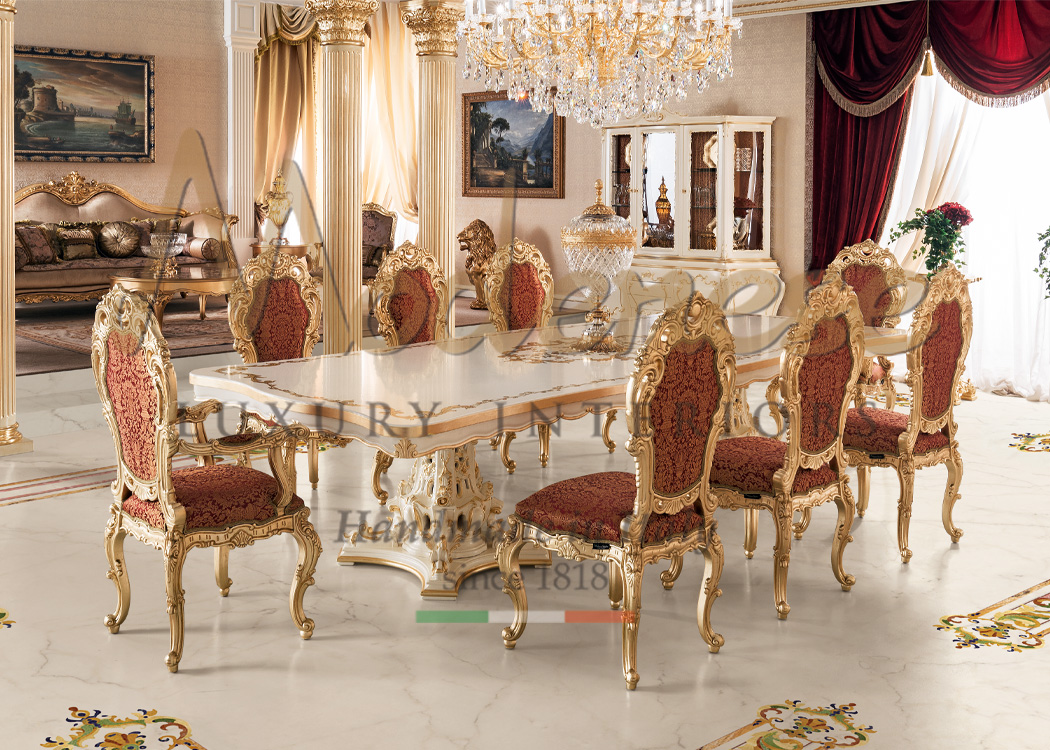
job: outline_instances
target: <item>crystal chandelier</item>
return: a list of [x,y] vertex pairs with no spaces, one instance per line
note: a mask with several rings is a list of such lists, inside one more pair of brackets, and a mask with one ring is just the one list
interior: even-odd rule
[[672,96],[682,100],[691,86],[703,92],[712,77],[721,80],[732,73],[731,34],[742,26],[732,15],[732,0],[520,0],[504,0],[490,14],[487,0],[466,0],[466,17],[459,27],[459,37],[466,39],[464,77],[482,81],[489,90],[507,89],[510,99],[528,99],[535,111],[556,112],[597,127],[660,111]]

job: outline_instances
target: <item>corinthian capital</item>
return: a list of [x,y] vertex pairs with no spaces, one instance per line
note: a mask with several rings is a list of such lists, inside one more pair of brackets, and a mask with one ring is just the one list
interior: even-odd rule
[[378,10],[380,0],[306,0],[306,9],[316,17],[318,36],[321,44],[347,44],[364,45],[364,27],[370,17]]
[[414,34],[418,55],[440,55],[455,56],[457,51],[457,25],[463,19],[466,12],[462,0],[407,0],[400,4],[402,20]]
[[17,0],[0,0],[0,12],[15,12],[15,7]]

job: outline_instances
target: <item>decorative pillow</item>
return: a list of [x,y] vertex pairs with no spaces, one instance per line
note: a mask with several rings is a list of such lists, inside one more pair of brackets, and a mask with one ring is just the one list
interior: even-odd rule
[[14,239],[15,251],[15,271],[19,271],[25,266],[29,264],[30,259],[29,252],[22,243],[16,231]]
[[127,223],[137,228],[140,234],[139,243],[139,249],[136,254],[142,255],[141,248],[150,246],[150,237],[153,227],[152,222],[145,220],[138,220],[134,219]]
[[142,237],[138,227],[128,222],[113,222],[105,225],[99,235],[98,244],[101,254],[106,257],[117,258],[124,258],[132,256],[139,250]]
[[160,234],[167,233],[175,233],[179,232],[181,219],[177,217],[168,219],[156,220],[153,223],[153,231]]
[[16,227],[16,233],[28,255],[28,261],[26,265],[49,264],[57,262],[57,257],[51,245],[48,241],[45,230],[39,226],[22,225]]
[[73,260],[98,257],[94,231],[85,227],[74,229],[59,229],[58,236],[61,244],[62,260]]
[[213,261],[219,259],[221,248],[219,241],[214,238],[199,238],[191,238],[187,243],[183,251],[185,255],[204,260]]
[[47,222],[37,224],[44,232],[47,241],[51,248],[56,261],[61,260],[61,243],[59,239],[58,234],[60,228],[57,223]]

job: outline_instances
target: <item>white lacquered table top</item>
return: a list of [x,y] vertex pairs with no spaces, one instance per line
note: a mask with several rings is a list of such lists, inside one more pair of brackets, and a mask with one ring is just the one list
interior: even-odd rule
[[[626,385],[633,368],[634,353],[644,342],[656,314],[617,322],[612,333],[630,348],[618,355],[575,352],[570,346],[584,331],[585,324],[556,325],[540,329],[471,335],[429,343],[292,360],[193,371],[189,377],[198,399],[213,398],[285,423],[297,421],[313,429],[324,429],[406,457],[456,445],[559,418],[571,419],[623,407]],[[770,379],[778,372],[783,339],[794,318],[742,315],[727,318],[737,346],[737,385]],[[905,337],[904,331],[865,329],[870,354],[901,350]]]

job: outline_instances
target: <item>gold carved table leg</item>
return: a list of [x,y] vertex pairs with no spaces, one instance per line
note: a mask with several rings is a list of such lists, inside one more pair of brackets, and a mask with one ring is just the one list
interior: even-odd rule
[[165,310],[173,295],[170,293],[158,293],[156,294],[150,294],[149,299],[155,316],[156,316],[159,328],[163,326],[163,318]]
[[[389,500],[384,513],[373,526],[367,526],[349,534],[338,558],[339,563],[378,563],[414,572],[422,583],[421,596],[455,598],[463,580],[472,573],[497,567],[494,544],[501,531],[498,517],[503,505],[493,497],[491,482],[484,481],[475,459],[475,442],[464,446],[440,450],[415,460],[410,478],[401,482],[397,494]],[[550,564],[550,553],[530,546],[522,554],[522,564]]]

